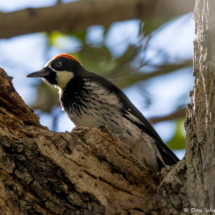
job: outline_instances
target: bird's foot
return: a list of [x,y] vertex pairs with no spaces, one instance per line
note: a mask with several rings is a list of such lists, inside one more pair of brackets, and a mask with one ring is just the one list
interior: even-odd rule
[[122,134],[115,134],[107,127],[109,126],[104,125],[102,126],[99,127],[99,128],[102,132],[110,134],[114,136],[124,147],[130,151],[131,154],[132,152],[132,151],[130,147],[122,142],[120,138],[124,137],[123,136]]
[[116,134],[115,136],[118,141],[127,149],[131,152],[129,153],[132,153],[132,149],[127,145],[122,142],[121,139],[123,136],[122,134]]
[[112,132],[108,127],[109,126],[104,125],[102,126],[99,127],[99,128],[102,132],[106,133],[111,134],[114,136],[115,136]]

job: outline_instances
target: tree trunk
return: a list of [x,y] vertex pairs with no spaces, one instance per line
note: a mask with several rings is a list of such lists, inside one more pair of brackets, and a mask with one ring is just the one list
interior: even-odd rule
[[0,215],[21,214],[62,214],[66,215],[75,214],[108,214],[129,215],[160,214],[164,215],[173,214],[206,214],[206,209],[215,209],[215,182],[215,149],[214,145],[215,139],[215,102],[213,89],[215,89],[215,37],[215,2],[211,0],[196,0],[195,11],[196,32],[197,36],[194,42],[194,66],[195,86],[191,94],[192,103],[188,105],[185,125],[187,132],[187,145],[185,158],[168,172],[164,167],[161,172],[156,173],[139,165],[130,155],[128,150],[121,146],[119,142],[110,134],[104,133],[98,129],[81,127],[74,129],[72,133],[62,133],[52,132],[39,124],[39,118],[26,106],[13,87],[11,80],[4,71],[0,70]]

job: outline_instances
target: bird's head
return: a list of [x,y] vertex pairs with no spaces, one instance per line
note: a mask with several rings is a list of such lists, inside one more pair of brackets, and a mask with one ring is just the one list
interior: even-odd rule
[[71,55],[66,54],[62,54],[53,58],[49,61],[47,63],[43,69],[39,71],[31,73],[32,74],[27,75],[27,77],[40,77],[48,84],[53,85],[58,88],[62,90],[68,83],[77,73],[82,65],[76,58]]

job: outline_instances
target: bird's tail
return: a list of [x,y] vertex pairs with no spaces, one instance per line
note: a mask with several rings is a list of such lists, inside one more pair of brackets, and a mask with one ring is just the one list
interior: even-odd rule
[[160,153],[165,164],[170,166],[176,164],[179,160],[177,156],[162,142],[161,144],[161,142],[156,140],[155,143],[156,146]]

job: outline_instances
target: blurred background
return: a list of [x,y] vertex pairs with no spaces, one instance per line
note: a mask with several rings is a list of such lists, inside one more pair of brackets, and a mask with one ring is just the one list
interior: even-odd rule
[[[49,7],[50,14],[53,6],[60,11],[64,3],[69,7],[75,7],[74,3],[80,3],[67,0],[58,1],[54,0],[14,0],[6,1],[0,0],[0,23],[7,23],[4,28],[0,26],[0,66],[6,71],[8,75],[14,77],[13,83],[17,91],[26,103],[39,115],[41,124],[54,131],[71,131],[74,125],[68,118],[59,105],[57,89],[48,87],[39,79],[26,78],[26,75],[42,68],[48,60],[59,54],[66,53],[74,55],[83,65],[88,70],[94,72],[105,77],[121,88],[134,104],[153,125],[166,144],[182,159],[185,153],[185,134],[184,125],[186,104],[190,102],[189,93],[192,89],[194,84],[194,79],[192,75],[192,49],[194,37],[193,4],[186,5],[186,0],[181,10],[177,5],[170,6],[169,10],[155,10],[146,18],[118,17],[113,21],[97,24],[83,18],[83,22],[89,23],[85,27],[73,28],[71,20],[71,29],[60,30],[58,22],[51,30],[45,27],[41,30],[27,30],[24,34],[14,30],[18,22],[18,13],[29,11],[34,14],[33,8]],[[159,11],[160,18],[163,11],[165,19],[158,18],[155,11]],[[14,32],[5,36],[3,34],[4,30],[10,32],[11,28]],[[27,20],[21,24],[24,26],[32,20]],[[147,10],[152,10],[156,6],[151,5]],[[89,2],[97,0],[86,0],[81,3]],[[176,13],[171,7],[177,7]],[[120,6],[121,0],[116,0]],[[17,15],[17,19],[11,18]],[[114,16],[114,12],[109,15]]]

